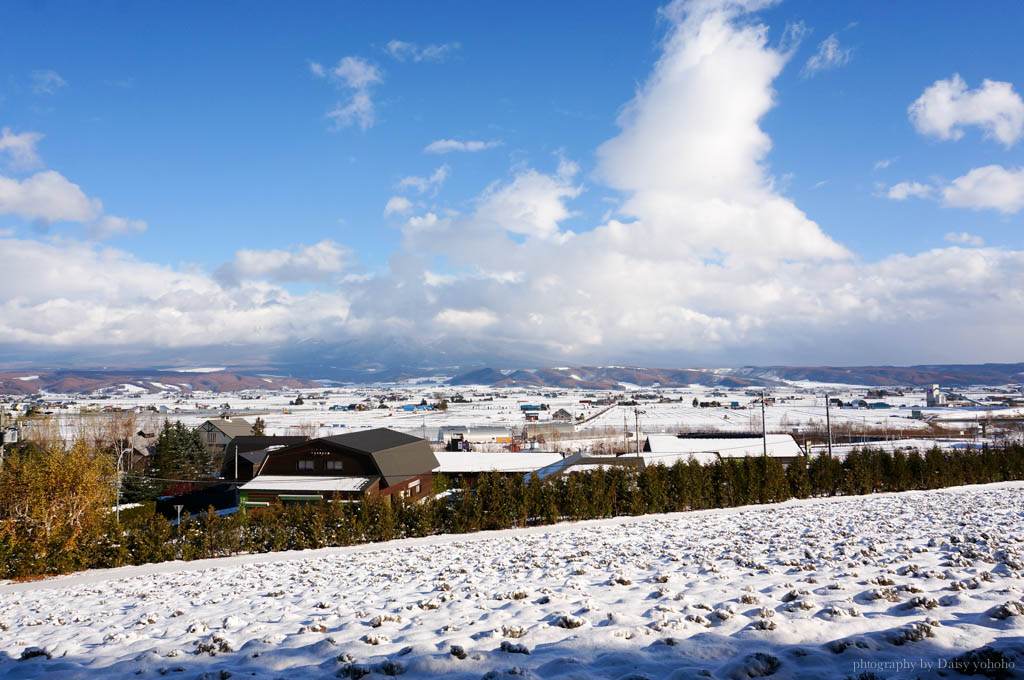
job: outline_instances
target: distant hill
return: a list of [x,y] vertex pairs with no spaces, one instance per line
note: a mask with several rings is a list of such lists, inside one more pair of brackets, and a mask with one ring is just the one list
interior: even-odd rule
[[488,368],[475,370],[455,376],[451,381],[452,385],[480,384],[498,387],[548,387],[621,390],[628,386],[651,387],[683,387],[691,385],[735,388],[778,385],[785,382],[798,381],[874,386],[921,386],[935,383],[945,386],[994,385],[1021,383],[1024,379],[1024,363],[1011,364],[949,365],[833,367],[797,367],[789,366],[747,367],[723,369],[674,369],[616,366],[531,369],[506,373]]
[[1013,384],[1024,383],[1024,363],[1006,364],[833,367],[765,366],[714,369],[696,368],[654,368],[631,366],[584,366],[503,370],[487,367],[460,372],[457,367],[389,367],[385,365],[342,369],[333,366],[290,364],[200,372],[151,369],[123,370],[21,370],[0,372],[0,394],[30,395],[42,391],[53,393],[88,393],[99,390],[114,392],[208,391],[223,392],[250,389],[316,389],[323,386],[313,378],[357,384],[400,381],[433,376],[440,382],[439,372],[454,376],[446,381],[451,385],[488,385],[500,388],[517,387],[539,387],[598,390],[621,390],[639,388],[700,386],[730,388],[770,387],[796,381],[873,386],[921,386],[935,383],[948,387]]
[[222,392],[247,389],[302,389],[319,387],[319,383],[302,378],[250,375],[233,372],[172,372],[156,370],[132,371],[116,371],[70,370],[0,372],[0,394],[30,395],[41,391],[66,394],[79,393],[89,393],[99,390],[127,392],[182,392],[203,391]]

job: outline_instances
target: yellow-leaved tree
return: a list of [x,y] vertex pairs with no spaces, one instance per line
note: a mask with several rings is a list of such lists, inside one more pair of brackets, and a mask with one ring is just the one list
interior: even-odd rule
[[41,446],[29,445],[7,457],[0,472],[0,578],[65,572],[89,566],[94,558],[93,552],[104,533],[104,525],[114,498],[114,471],[109,457],[81,438],[69,446],[53,440]]

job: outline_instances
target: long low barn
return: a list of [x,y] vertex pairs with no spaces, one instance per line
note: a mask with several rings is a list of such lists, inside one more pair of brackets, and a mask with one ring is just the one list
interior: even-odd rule
[[784,466],[796,461],[804,453],[790,434],[768,434],[765,438],[753,435],[738,435],[724,436],[720,433],[715,435],[671,434],[652,434],[647,437],[641,455],[647,465],[661,463],[669,467],[678,461],[687,462],[692,458],[702,463],[709,463],[730,458],[759,457],[767,453],[768,457],[777,458]]
[[511,475],[515,474],[522,475],[546,467],[563,459],[562,454],[555,452],[538,452],[534,451],[516,452],[452,452],[442,451],[434,454],[439,463],[434,473],[443,474],[456,486],[472,488],[476,483],[481,473],[488,472]]

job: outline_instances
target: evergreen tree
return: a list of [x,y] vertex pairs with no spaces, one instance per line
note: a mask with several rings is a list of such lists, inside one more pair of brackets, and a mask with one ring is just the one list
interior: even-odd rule
[[811,491],[809,479],[807,471],[807,460],[806,456],[800,456],[797,460],[790,464],[786,470],[786,476],[788,483],[791,496],[797,498],[806,498],[811,495]]
[[251,428],[252,434],[255,436],[265,436],[266,424],[262,417],[257,417],[254,423]]
[[211,478],[213,463],[209,452],[203,443],[199,433],[186,427],[180,422],[171,423],[166,421],[156,443],[153,465],[157,477],[166,480],[186,480],[186,483],[177,485],[173,482],[163,481],[164,487],[174,491],[190,488],[189,481]]

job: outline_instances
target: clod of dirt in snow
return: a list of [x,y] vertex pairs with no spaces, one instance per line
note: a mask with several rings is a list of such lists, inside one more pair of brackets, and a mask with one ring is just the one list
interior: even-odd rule
[[22,653],[19,658],[22,661],[28,660],[33,658],[44,657],[51,660],[52,656],[50,652],[40,647],[27,647]]
[[246,625],[246,621],[238,617],[228,615],[230,616],[225,617],[222,623],[222,627],[226,630],[232,630],[240,628]]
[[901,646],[909,642],[915,642],[927,638],[934,637],[932,630],[932,626],[927,623],[922,621],[913,623],[896,630],[894,635],[890,637],[888,641],[892,644],[897,646]]
[[569,614],[561,615],[557,620],[555,624],[559,627],[567,629],[573,629],[581,627],[587,623],[586,619]]
[[529,593],[524,589],[519,589],[496,595],[494,599],[499,600],[522,600],[529,597]]
[[328,627],[323,617],[316,617],[308,624],[301,627],[298,632],[299,634],[310,633],[324,633],[328,632]]
[[450,649],[450,654],[458,659],[463,660],[467,658],[467,654],[463,647],[458,645],[452,645]]
[[381,634],[367,634],[362,638],[365,643],[372,645],[377,645],[385,643],[390,642],[390,638],[388,636]]
[[522,626],[512,625],[514,626],[509,626],[503,625],[501,630],[504,637],[517,639],[523,637],[527,630]]
[[938,600],[934,598],[929,598],[921,596],[915,596],[901,606],[905,609],[917,609],[917,608],[929,610],[933,609],[939,606]]
[[351,663],[346,663],[338,672],[339,677],[349,678],[352,680],[357,680],[371,673],[372,669],[368,666]]
[[697,614],[690,614],[685,617],[687,621],[692,622],[707,628],[711,628],[711,623],[708,619],[701,615]]
[[728,672],[728,677],[732,680],[748,680],[754,678],[759,678],[773,675],[781,667],[781,663],[778,658],[770,654],[762,652],[757,652],[746,657],[738,664]]
[[612,576],[609,582],[610,585],[620,585],[627,586],[632,584],[632,580],[622,573],[618,572]]
[[989,611],[989,617],[1000,620],[1004,620],[1011,617],[1024,616],[1024,603],[1017,601],[1010,601],[996,607]]
[[401,615],[395,614],[381,614],[373,618],[370,622],[371,627],[377,628],[381,627],[385,623],[391,622],[401,624],[403,621]]
[[530,653],[525,645],[518,643],[512,643],[506,640],[501,642],[500,648],[502,652],[511,653],[524,654],[529,655]]
[[900,602],[899,592],[894,588],[877,588],[866,592],[864,596],[866,600],[879,600],[883,599],[892,602]]
[[406,666],[400,662],[392,660],[385,660],[376,666],[375,670],[387,676],[396,676],[404,674],[406,671]]
[[215,657],[218,653],[230,653],[234,651],[234,646],[227,639],[215,634],[209,640],[197,642],[196,654],[208,654]]

